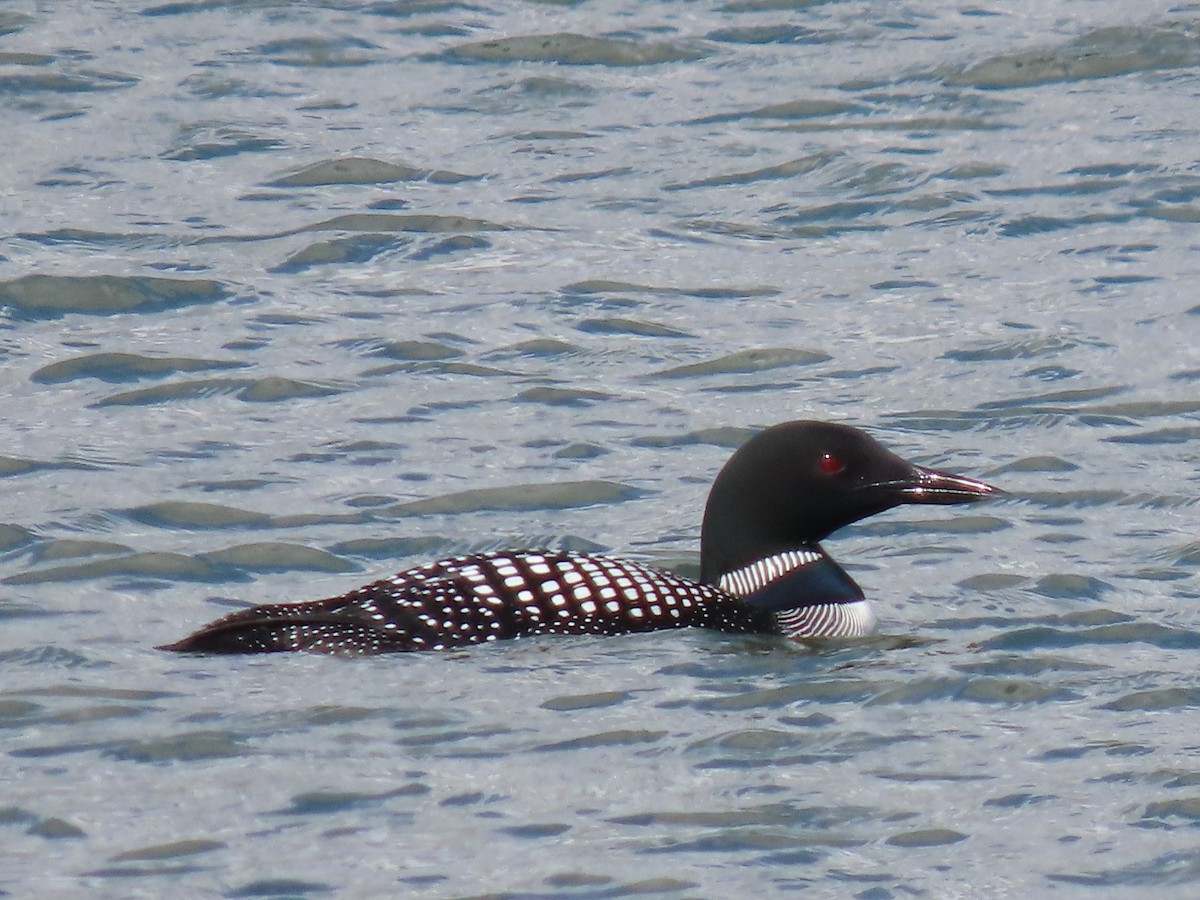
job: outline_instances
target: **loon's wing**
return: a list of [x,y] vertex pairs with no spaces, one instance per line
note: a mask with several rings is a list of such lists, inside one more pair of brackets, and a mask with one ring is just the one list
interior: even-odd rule
[[344,655],[360,655],[409,650],[440,650],[509,638],[543,634],[619,634],[696,625],[734,632],[775,631],[773,616],[763,610],[751,608],[721,589],[629,562],[568,552],[483,553],[429,563],[325,601],[258,606],[231,614],[162,649],[187,652],[240,653],[304,650]]

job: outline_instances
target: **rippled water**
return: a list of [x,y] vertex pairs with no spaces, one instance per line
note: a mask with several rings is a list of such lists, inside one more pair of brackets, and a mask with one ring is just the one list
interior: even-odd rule
[[[1200,479],[1200,233],[1200,7],[1115,1],[972,5],[734,0],[724,3],[183,3],[9,3],[0,8],[0,388],[0,492],[1,890],[20,896],[747,896],[808,890],[818,896],[1193,895],[1200,877],[1198,486]],[[469,549],[538,545],[596,548],[694,573],[704,491],[726,456],[753,428],[801,416],[858,423],[912,459],[988,478],[1013,496],[973,509],[894,510],[828,542],[878,605],[882,635],[853,646],[810,648],[696,632],[526,641],[462,652],[348,661],[315,657],[184,658],[152,650],[240,603],[327,596],[426,558]]]

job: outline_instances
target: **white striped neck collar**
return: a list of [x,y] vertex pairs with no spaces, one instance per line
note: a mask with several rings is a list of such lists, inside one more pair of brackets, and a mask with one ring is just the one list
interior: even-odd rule
[[796,570],[809,566],[824,560],[832,562],[819,546],[789,550],[758,560],[748,565],[726,573],[720,577],[718,585],[721,589],[738,597],[747,598]]
[[780,631],[793,639],[818,639],[862,637],[873,632],[877,622],[873,610],[852,578],[816,544],[780,552],[724,574],[719,581],[719,588],[740,598],[749,606],[772,614]]

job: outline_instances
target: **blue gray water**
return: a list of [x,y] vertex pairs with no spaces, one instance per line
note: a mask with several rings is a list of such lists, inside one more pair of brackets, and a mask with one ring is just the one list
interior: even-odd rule
[[[1192,896],[1200,882],[1200,537],[1200,6],[1111,0],[989,5],[775,0],[639,3],[288,2],[13,2],[0,5],[0,498],[0,889],[15,896],[680,897]],[[696,632],[527,641],[448,654],[344,660],[315,657],[185,658],[153,650],[241,603],[324,597],[436,555],[505,546],[582,546],[694,573],[704,493],[723,460],[752,429],[795,417],[859,424],[911,459],[998,482],[1011,497],[971,509],[898,509],[827,542],[878,605],[880,637],[849,646],[813,648]]]

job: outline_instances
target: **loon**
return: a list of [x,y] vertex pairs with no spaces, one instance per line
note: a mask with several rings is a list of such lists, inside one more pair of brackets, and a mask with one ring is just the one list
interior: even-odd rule
[[530,550],[479,553],[431,562],[326,600],[261,605],[235,612],[160,650],[207,653],[306,651],[340,655],[363,655],[399,651],[444,650],[510,638],[549,634],[610,635],[695,626],[729,632],[782,634],[796,640],[861,637],[875,630],[876,618],[857,583],[819,546],[822,540],[845,525],[902,504],[952,504],[973,502],[1004,493],[980,481],[914,465],[893,454],[864,432],[847,425],[793,420],[760,431],[732,455],[713,482],[702,522],[700,581],[620,559],[568,551]]

